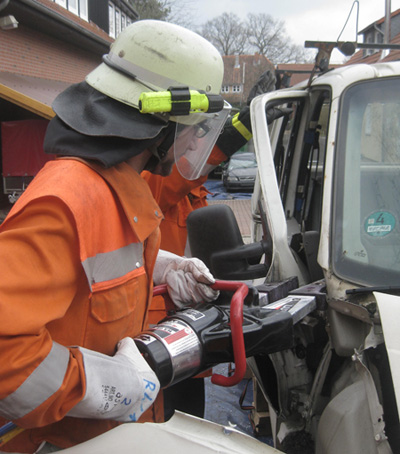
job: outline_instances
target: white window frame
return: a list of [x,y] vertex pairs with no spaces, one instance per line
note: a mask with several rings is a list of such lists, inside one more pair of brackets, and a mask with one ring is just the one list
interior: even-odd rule
[[67,9],[67,0],[55,0],[55,3],[58,4],[66,9]]
[[83,19],[87,21],[89,20],[88,17],[88,0],[79,0],[78,4],[79,6],[79,16]]
[[115,7],[115,38],[120,34],[121,30],[121,11],[119,8]]
[[115,24],[115,6],[112,2],[108,2],[109,23],[109,36],[112,36],[110,37],[114,38],[116,37]]
[[[68,10],[74,14],[78,16],[79,16],[79,1],[77,0],[68,0]],[[75,2],[75,6],[72,6],[70,1]]]
[[[88,0],[52,0],[52,1],[71,12],[72,13],[85,20],[86,21],[88,21]],[[70,4],[73,2],[74,6]]]

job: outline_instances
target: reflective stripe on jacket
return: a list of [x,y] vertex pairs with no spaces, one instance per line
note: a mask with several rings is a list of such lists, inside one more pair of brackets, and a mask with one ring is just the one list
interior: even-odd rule
[[139,175],[125,163],[106,170],[71,159],[48,162],[18,201],[0,228],[0,308],[3,323],[0,328],[0,413],[23,427],[42,427],[31,431],[24,432],[2,448],[11,451],[32,452],[43,439],[62,447],[67,447],[91,438],[117,424],[106,421],[94,421],[63,417],[85,395],[85,377],[82,358],[78,349],[70,346],[78,345],[110,355],[114,354],[117,342],[125,336],[135,336],[145,327],[152,286],[151,277],[159,246],[159,225],[162,215],[147,185]]

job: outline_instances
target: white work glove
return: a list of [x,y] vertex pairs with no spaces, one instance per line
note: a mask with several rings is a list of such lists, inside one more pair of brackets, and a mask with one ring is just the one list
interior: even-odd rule
[[154,285],[167,284],[169,294],[172,300],[177,307],[182,308],[185,304],[192,303],[207,302],[215,300],[218,296],[219,292],[211,288],[210,285],[216,283],[214,278],[204,263],[199,259],[181,257],[177,255],[163,250],[159,250],[154,269],[153,276]]
[[81,418],[108,419],[126,422],[136,422],[143,412],[153,404],[161,386],[155,374],[141,355],[133,339],[128,337],[121,340],[118,345],[118,352],[112,357],[80,347],[79,348],[83,356],[86,379],[86,396],[66,415]]

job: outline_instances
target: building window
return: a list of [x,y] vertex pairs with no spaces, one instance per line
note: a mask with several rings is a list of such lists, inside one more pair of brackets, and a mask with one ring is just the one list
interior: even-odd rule
[[[368,44],[374,44],[375,42],[375,33],[369,33],[371,34],[367,35],[366,42]],[[377,50],[370,48],[372,49],[365,49],[364,52],[364,56],[366,56],[373,55],[376,51]]]
[[115,38],[118,36],[121,31],[121,13],[119,9],[117,8],[115,8]]
[[52,0],[56,3],[78,16],[87,21],[88,21],[88,8],[87,4],[88,0]]
[[241,89],[241,85],[233,85],[232,88],[233,93],[238,93],[242,91]]
[[113,3],[109,2],[109,35],[113,38],[117,37],[116,36],[115,33],[115,8]]
[[109,1],[109,34],[112,38],[116,38],[124,28],[132,22],[132,20],[116,6],[113,2]]
[[76,0],[68,0],[68,10],[77,15],[79,15],[78,6],[78,1]]
[[55,4],[56,3],[60,5],[65,8],[67,8],[67,0],[55,0]]
[[229,86],[227,85],[223,85],[221,88],[221,92],[224,93],[229,93]]
[[79,0],[79,16],[83,19],[87,21],[88,21],[88,0]]

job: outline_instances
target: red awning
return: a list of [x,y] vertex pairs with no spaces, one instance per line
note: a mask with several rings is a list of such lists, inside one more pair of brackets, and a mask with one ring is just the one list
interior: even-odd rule
[[48,120],[20,120],[22,121],[1,122],[1,129],[2,155],[3,173],[3,177],[18,176],[35,176],[46,162],[54,158],[54,156],[45,154],[43,150],[43,144],[45,132],[48,124]]

